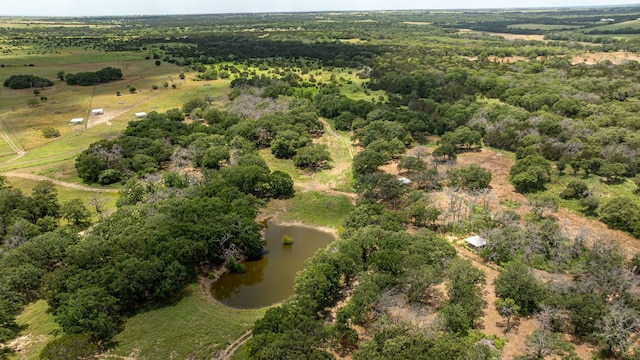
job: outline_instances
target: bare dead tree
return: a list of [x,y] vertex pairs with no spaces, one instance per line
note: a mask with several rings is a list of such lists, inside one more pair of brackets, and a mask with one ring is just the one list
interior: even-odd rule
[[538,359],[542,359],[553,354],[562,355],[564,352],[564,342],[562,334],[554,331],[553,324],[553,320],[564,315],[556,309],[545,308],[535,317],[539,324],[539,328],[526,338],[527,354],[525,358]]
[[617,302],[609,306],[609,313],[604,316],[600,324],[601,329],[599,336],[610,352],[619,356],[623,356],[627,355],[632,345],[636,342],[640,328],[640,320],[638,312],[625,306],[622,302]]
[[101,214],[104,210],[104,207],[108,199],[109,198],[107,198],[96,193],[94,193],[92,197],[89,201],[89,205],[91,205],[95,210],[97,214]]

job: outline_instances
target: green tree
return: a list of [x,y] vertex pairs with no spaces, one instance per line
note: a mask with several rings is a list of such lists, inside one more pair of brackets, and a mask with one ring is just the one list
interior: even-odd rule
[[310,144],[310,145],[300,148],[294,158],[294,163],[296,167],[305,168],[316,170],[324,166],[327,162],[331,161],[331,156],[327,149],[326,145],[318,144]]
[[559,196],[563,199],[580,199],[586,197],[588,194],[588,188],[587,184],[583,181],[579,180],[571,180],[565,189],[561,192]]
[[440,163],[444,163],[448,161],[456,161],[457,157],[454,144],[448,143],[442,143],[439,147],[434,150],[432,154],[435,162]]
[[282,159],[287,159],[291,158],[296,154],[296,150],[293,144],[285,139],[280,137],[276,137],[271,144],[271,151],[273,155],[277,158]]
[[562,304],[568,311],[568,316],[576,334],[582,336],[590,336],[597,333],[603,317],[608,310],[602,297],[594,293],[574,293],[572,294],[563,295]]
[[616,162],[612,163],[607,162],[601,166],[599,170],[599,174],[605,177],[607,183],[615,182],[628,171],[628,165],[623,163]]
[[425,162],[420,159],[416,157],[410,156],[406,156],[401,159],[397,166],[400,171],[403,171],[408,174],[412,174],[417,173],[421,171],[425,171],[427,168]]
[[522,314],[527,315],[532,313],[539,309],[542,302],[545,296],[545,290],[535,277],[532,271],[527,265],[520,261],[512,261],[506,264],[494,281],[495,290],[498,297],[502,299],[512,299],[519,308]]
[[51,216],[55,218],[59,218],[60,209],[60,205],[58,201],[58,192],[53,182],[47,180],[39,182],[33,189],[30,204],[30,213],[31,211],[33,221],[46,216]]
[[595,196],[591,195],[584,198],[580,199],[579,203],[585,213],[592,215],[595,215],[596,211],[600,204],[600,200]]
[[494,304],[499,314],[504,317],[506,322],[504,331],[505,333],[509,331],[511,327],[511,323],[510,321],[513,316],[519,314],[520,308],[513,299],[509,298],[503,299],[499,298],[496,299]]
[[229,149],[226,145],[222,146],[212,146],[207,149],[204,154],[202,161],[202,166],[206,168],[213,169],[219,169],[223,163],[227,162],[230,158],[230,154]]
[[472,322],[469,318],[467,313],[465,309],[460,304],[452,303],[446,305],[440,309],[439,315],[440,315],[444,323],[445,327],[448,332],[462,336],[466,336],[471,328],[472,326]]
[[382,154],[376,151],[365,149],[354,156],[352,164],[353,173],[358,176],[373,173],[377,171],[378,167],[386,163],[386,160]]
[[453,145],[457,149],[463,147],[467,149],[474,145],[481,145],[482,136],[479,132],[471,129],[465,126],[457,127],[453,132],[448,132],[442,135],[439,141],[439,145],[448,144]]
[[449,261],[445,273],[449,281],[447,284],[447,291],[450,304],[457,304],[462,307],[470,323],[473,324],[482,314],[482,310],[484,306],[484,302],[482,298],[482,288],[486,281],[486,275],[479,269],[473,266],[469,260],[456,258]]
[[146,191],[144,187],[141,183],[134,179],[130,179],[124,186],[124,187],[120,193],[120,196],[116,202],[116,206],[120,207],[128,205],[132,205],[143,200],[145,195]]
[[40,104],[39,100],[36,98],[29,98],[27,101],[27,105],[33,108],[34,108]]
[[447,173],[449,178],[450,186],[465,188],[470,191],[476,191],[488,188],[491,178],[491,172],[475,164],[472,164],[461,168],[456,168],[450,169]]
[[269,188],[270,196],[277,198],[289,198],[293,196],[295,192],[294,189],[294,183],[289,174],[278,170],[276,170],[269,175]]
[[539,155],[530,155],[522,159],[516,161],[510,172],[510,179],[512,183],[518,191],[523,193],[532,192],[540,190],[544,190],[545,186],[551,179],[551,163],[543,157]]
[[90,224],[91,214],[80,199],[72,199],[62,205],[61,210],[62,217],[70,223],[74,225],[81,226],[87,226]]
[[640,207],[631,199],[624,197],[616,197],[611,199],[602,205],[599,210],[601,221],[614,228],[630,232],[639,231],[638,226],[638,221],[640,218]]
[[89,336],[92,341],[99,341],[109,339],[121,330],[122,320],[120,313],[119,314],[120,307],[117,299],[107,293],[106,290],[96,285],[81,288],[67,297],[55,312],[56,317],[64,332],[68,334],[85,334]]

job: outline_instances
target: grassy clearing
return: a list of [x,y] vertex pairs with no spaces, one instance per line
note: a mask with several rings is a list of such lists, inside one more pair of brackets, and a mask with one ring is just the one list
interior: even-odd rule
[[39,359],[39,355],[42,350],[48,341],[52,340],[57,337],[61,330],[55,321],[53,315],[47,312],[49,308],[47,303],[43,300],[29,304],[17,318],[17,324],[25,327],[21,334],[25,338],[24,346],[20,352],[12,355],[9,359],[18,359],[22,360],[27,359]]
[[349,133],[345,131],[334,131],[331,129],[325,129],[326,133],[318,142],[326,145],[331,156],[332,161],[329,164],[329,168],[318,171],[303,170],[296,168],[292,160],[286,159],[276,159],[269,149],[264,149],[260,151],[260,155],[267,163],[271,170],[279,170],[288,173],[292,178],[297,186],[304,188],[317,189],[315,190],[323,189],[347,192],[353,192],[353,176],[351,168],[352,156],[355,152],[351,140]]
[[557,199],[559,206],[588,217],[590,216],[583,212],[578,200],[565,200],[560,198],[559,194],[567,187],[568,183],[574,180],[580,180],[586,183],[591,193],[600,199],[600,206],[611,198],[618,197],[626,197],[636,202],[640,207],[640,199],[633,191],[637,188],[630,179],[623,179],[624,181],[614,184],[608,184],[603,182],[600,177],[592,175],[587,178],[580,176],[575,176],[570,173],[560,177],[554,175],[552,183],[548,184],[546,191],[541,194],[550,195]]
[[190,285],[185,292],[185,296],[175,304],[144,312],[134,316],[127,321],[124,331],[117,335],[113,340],[116,345],[108,354],[124,356],[136,353],[136,359],[209,359],[215,352],[226,347],[230,343],[252,327],[253,323],[265,313],[266,309],[246,310],[239,310],[228,308],[216,303],[209,303],[198,289],[197,285]]
[[295,197],[286,201],[288,211],[280,216],[284,221],[296,221],[316,225],[333,227],[338,229],[341,228],[345,217],[353,210],[354,206],[348,198],[344,196],[334,196],[314,191],[309,191],[305,192],[298,192]]
[[250,360],[246,343],[242,345],[236,350],[231,358],[233,360]]
[[[55,185],[58,192],[58,198],[60,205],[73,199],[81,199],[85,205],[91,212],[94,220],[97,220],[97,214],[94,207],[89,202],[95,194],[99,199],[104,200],[104,209],[115,209],[115,204],[119,195],[115,193],[97,193],[86,191],[73,189]],[[14,178],[8,177],[8,185],[21,190],[25,194],[31,194],[33,188],[37,185],[39,181],[20,178]]]

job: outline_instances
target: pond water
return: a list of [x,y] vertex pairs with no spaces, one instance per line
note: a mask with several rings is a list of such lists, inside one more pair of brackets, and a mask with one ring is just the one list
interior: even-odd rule
[[[225,273],[213,284],[211,290],[214,297],[224,305],[235,308],[259,308],[275,304],[288,298],[293,292],[294,279],[297,272],[303,269],[305,260],[310,257],[318,249],[326,246],[335,239],[333,234],[310,227],[295,225],[280,225],[269,223],[264,235],[266,242],[265,255],[261,260],[243,263],[246,267],[246,272],[239,274]],[[293,239],[293,245],[282,245],[282,238],[285,234]]]

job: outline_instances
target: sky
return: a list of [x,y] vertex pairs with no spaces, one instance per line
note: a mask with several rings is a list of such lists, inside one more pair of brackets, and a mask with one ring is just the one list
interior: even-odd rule
[[368,10],[445,9],[512,8],[613,5],[640,4],[640,0],[486,0],[482,1],[472,0],[335,0],[100,0],[96,1],[88,0],[2,0],[0,16],[91,16],[148,15],[199,14],[226,13],[283,12],[329,11]]

